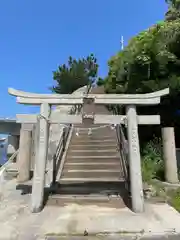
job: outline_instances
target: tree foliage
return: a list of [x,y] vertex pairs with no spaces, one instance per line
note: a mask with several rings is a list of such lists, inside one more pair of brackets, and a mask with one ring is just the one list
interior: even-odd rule
[[69,94],[81,87],[86,85],[90,86],[96,81],[98,72],[98,67],[97,60],[94,56],[93,53],[86,58],[78,59],[79,60],[74,59],[70,56],[67,64],[60,65],[57,70],[53,72],[53,78],[56,82],[55,86],[52,87],[51,90],[56,93],[63,94]]
[[180,23],[179,19],[174,21],[162,22],[155,25],[140,34],[132,39],[131,40],[126,48],[115,56],[110,59],[109,64],[109,72],[108,77],[106,81],[106,89],[108,92],[129,93],[143,93],[155,91],[166,87],[170,87],[172,93],[179,92],[180,82],[180,50],[179,46],[180,40]]
[[[168,12],[164,21],[159,22],[131,39],[125,48],[110,59],[108,63],[109,67],[108,75],[104,82],[105,88],[107,93],[147,93],[163,89],[169,86],[170,90],[170,94],[167,98],[163,99],[161,106],[155,111],[161,111],[161,115],[166,115],[168,119],[163,118],[167,124],[177,120],[175,113],[180,106],[180,17],[180,0],[172,1],[168,0],[169,7],[169,11],[173,11],[176,12],[176,17],[170,19],[170,12],[168,17]],[[145,114],[150,113],[150,108],[146,108]]]
[[166,21],[172,21],[180,18],[180,0],[166,0],[166,4],[167,2],[169,6],[169,8],[165,16]]
[[180,9],[180,0],[165,0],[165,1],[169,6],[170,7],[174,8],[178,10]]

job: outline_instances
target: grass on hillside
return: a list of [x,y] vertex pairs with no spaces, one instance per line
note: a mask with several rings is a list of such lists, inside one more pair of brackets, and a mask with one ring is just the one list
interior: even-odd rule
[[180,188],[174,189],[166,187],[165,187],[154,182],[153,179],[155,179],[159,180],[162,182],[166,181],[165,180],[164,175],[164,163],[162,155],[162,148],[161,139],[155,138],[154,139],[146,144],[143,149],[141,154],[142,158],[141,164],[142,166],[142,175],[143,181],[147,183],[152,185],[156,191],[156,196],[158,196],[162,197],[172,206],[178,211],[180,212]]
[[155,178],[159,180],[164,181],[164,163],[162,157],[162,153],[161,148],[162,150],[161,144],[161,140],[157,138],[154,138],[154,139],[147,143],[142,150],[142,154],[141,152],[142,158],[141,164],[142,166],[142,174],[143,180],[144,182],[148,182]]

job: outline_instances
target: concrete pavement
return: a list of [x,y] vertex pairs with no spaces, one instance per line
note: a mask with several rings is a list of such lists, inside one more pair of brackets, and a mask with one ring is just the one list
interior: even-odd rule
[[[36,214],[32,214],[29,207],[31,198],[32,197],[28,194],[21,195],[21,190],[16,190],[16,180],[12,180],[5,183],[1,183],[0,212],[0,239],[4,240],[15,239],[22,240],[27,239],[65,239],[61,236],[68,236],[68,239],[76,240],[82,238],[76,236],[83,236],[85,231],[89,235],[84,239],[93,240],[102,239],[106,240],[137,239],[147,239],[144,237],[148,237],[159,236],[171,234],[175,236],[168,239],[172,240],[180,239],[173,234],[180,233],[180,214],[166,204],[161,204],[157,205],[151,204],[146,204],[145,209],[145,213],[141,214],[136,214],[132,212],[127,208],[117,208],[94,205],[80,205],[72,203],[56,206],[46,206],[41,213]],[[163,238],[156,238],[157,239],[163,240]],[[49,238],[45,237],[49,234]]]
[[83,237],[79,236],[75,237],[57,237],[48,237],[47,240],[178,240],[180,239],[180,235],[174,235],[158,236],[150,237],[132,236],[122,236],[118,235],[116,236],[108,236],[90,237]]

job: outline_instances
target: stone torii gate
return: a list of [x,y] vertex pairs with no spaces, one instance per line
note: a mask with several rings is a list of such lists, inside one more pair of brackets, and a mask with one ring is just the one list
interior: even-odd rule
[[[36,124],[39,136],[38,140],[33,181],[32,190],[32,212],[39,212],[43,206],[44,192],[45,172],[47,157],[49,124],[65,123],[76,124],[82,123],[86,119],[90,117],[95,124],[127,124],[128,145],[129,151],[130,182],[132,199],[132,208],[134,212],[144,212],[144,201],[141,168],[141,163],[138,130],[138,124],[160,124],[160,115],[137,115],[136,106],[143,105],[156,105],[160,103],[160,98],[165,95],[169,95],[169,88],[163,90],[151,93],[145,94],[86,94],[82,97],[78,96],[73,96],[70,94],[39,94],[24,92],[10,88],[9,87],[8,93],[17,97],[17,102],[21,104],[40,105],[40,115],[32,114],[16,114],[17,122],[29,124]],[[71,115],[51,112],[51,105],[83,105],[84,103],[89,104],[87,103],[98,105],[125,105],[126,109],[126,115],[102,115],[96,114],[88,115],[85,113],[78,115]]]

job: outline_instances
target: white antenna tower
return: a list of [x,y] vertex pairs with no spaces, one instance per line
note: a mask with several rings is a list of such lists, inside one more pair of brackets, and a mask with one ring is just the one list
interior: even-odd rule
[[121,50],[125,49],[124,48],[124,38],[125,37],[121,36],[121,42],[120,40],[121,46]]

